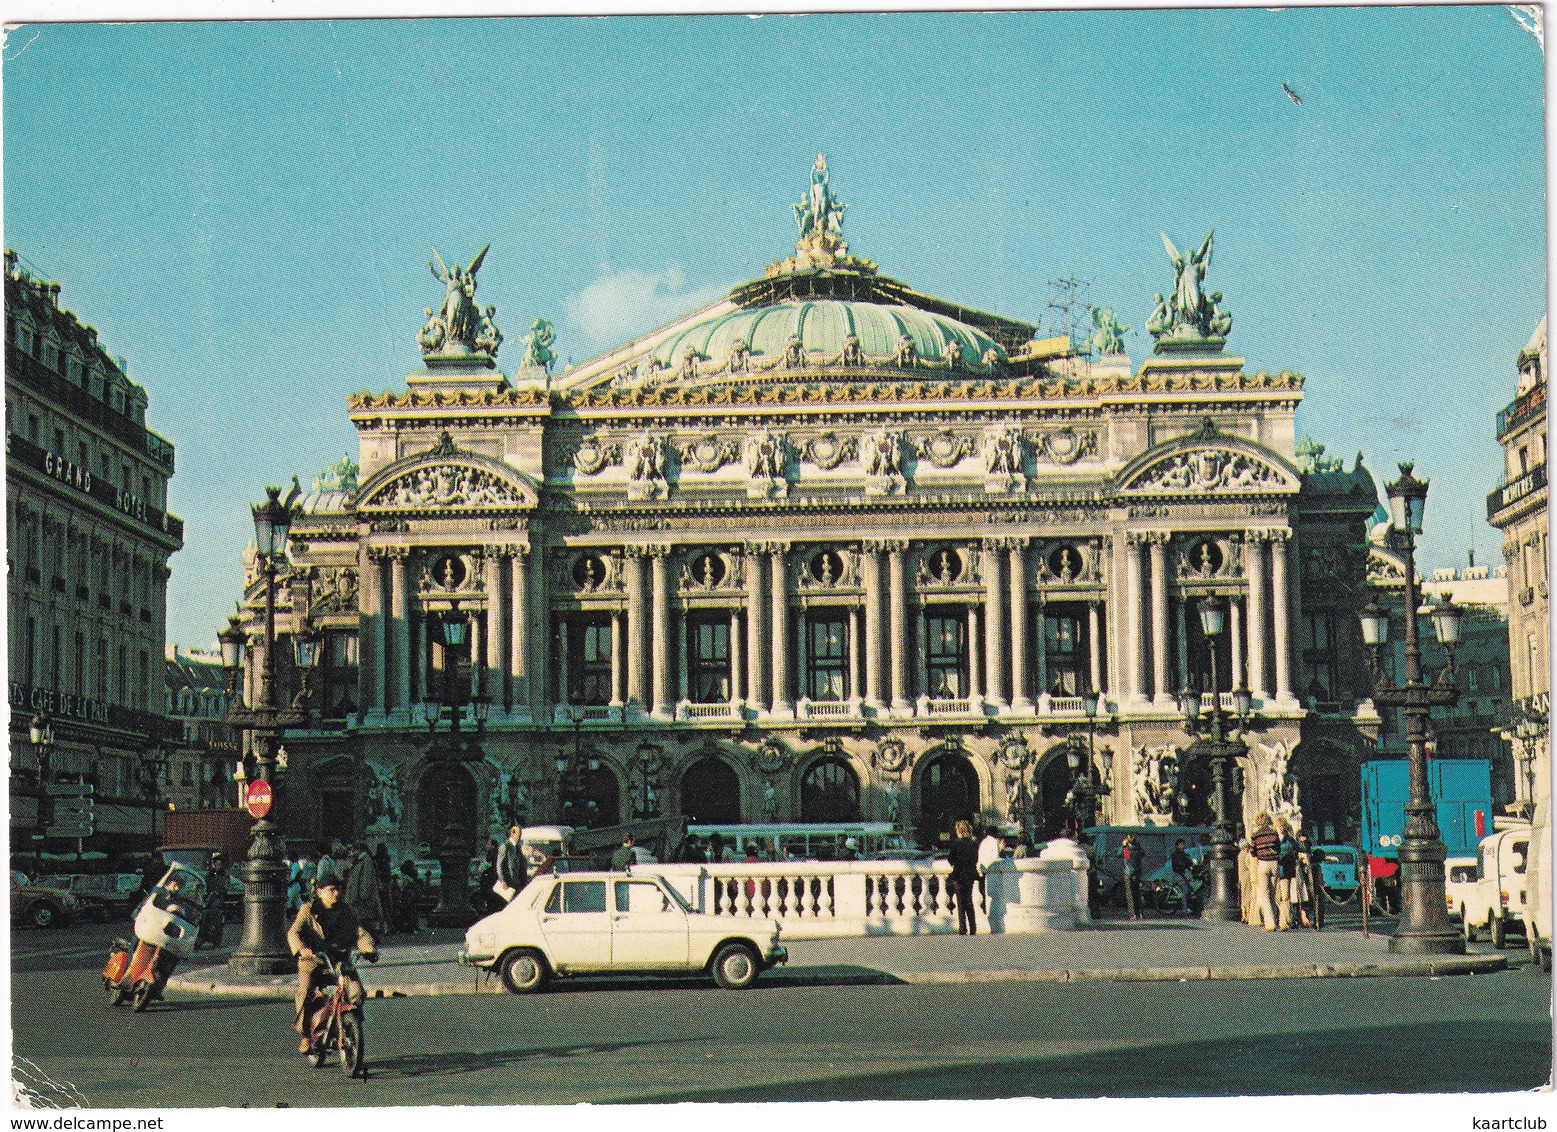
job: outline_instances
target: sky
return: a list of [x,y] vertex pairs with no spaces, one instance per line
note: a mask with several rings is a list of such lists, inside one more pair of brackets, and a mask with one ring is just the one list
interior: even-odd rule
[[1308,379],[1298,425],[1340,456],[1361,452],[1381,483],[1407,458],[1431,481],[1422,565],[1501,562],[1501,535],[1485,524],[1485,495],[1503,481],[1493,416],[1514,397],[1515,359],[1546,309],[1542,58],[1539,44],[1504,7],[1194,10],[29,25],[10,31],[3,50],[4,236],[150,393],[148,423],[178,449],[169,508],[185,519],[185,546],[170,563],[168,640],[207,646],[238,597],[251,503],[296,472],[303,483],[357,445],[344,400],[356,390],[399,388],[420,363],[415,334],[443,291],[427,270],[431,250],[462,264],[490,241],[478,292],[508,337],[499,368],[515,365],[524,329],[538,316],[557,324],[559,356],[577,362],[718,297],[793,250],[793,215],[815,153],[826,153],[850,248],[917,290],[1030,322],[1048,321],[1052,279],[1088,279],[1090,301],[1117,309],[1136,364],[1151,352],[1142,324],[1173,276],[1158,230],[1182,247],[1217,233],[1209,281],[1235,319],[1228,347],[1254,370],[1296,370]]

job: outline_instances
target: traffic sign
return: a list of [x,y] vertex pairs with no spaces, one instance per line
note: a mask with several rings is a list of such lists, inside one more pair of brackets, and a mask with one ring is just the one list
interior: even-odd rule
[[90,783],[79,783],[58,782],[47,784],[46,790],[49,795],[56,797],[70,797],[89,796],[94,793],[94,786]]
[[250,815],[257,819],[264,818],[270,811],[272,805],[273,795],[270,785],[262,779],[256,779],[249,783],[246,790],[245,801],[246,808]]

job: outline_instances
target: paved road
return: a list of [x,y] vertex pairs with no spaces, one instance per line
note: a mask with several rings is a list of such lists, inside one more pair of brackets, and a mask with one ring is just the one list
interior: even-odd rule
[[[1065,985],[762,987],[735,993],[689,984],[576,983],[538,998],[467,996],[372,1000],[368,1020],[372,1081],[348,1083],[335,1068],[312,1070],[296,1055],[287,1006],[269,1002],[181,997],[141,1015],[107,1008],[97,983],[103,928],[73,928],[60,933],[17,932],[12,1016],[19,1075],[47,1078],[44,1093],[96,1107],[406,1105],[442,1104],[1129,1096],[1529,1089],[1548,1079],[1550,979],[1532,968],[1459,978]],[[1502,1050],[1498,1058],[1466,1058],[1466,1049]]]

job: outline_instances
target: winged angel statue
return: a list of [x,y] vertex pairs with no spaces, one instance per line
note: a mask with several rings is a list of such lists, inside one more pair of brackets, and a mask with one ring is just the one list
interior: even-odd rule
[[1176,273],[1175,287],[1171,296],[1156,295],[1156,307],[1145,325],[1154,338],[1187,339],[1225,338],[1232,328],[1231,315],[1218,309],[1223,296],[1218,292],[1206,292],[1202,289],[1212,256],[1214,233],[1209,234],[1198,250],[1187,255],[1179,252],[1165,233],[1159,232]]
[[499,336],[490,320],[496,309],[490,309],[484,316],[475,301],[476,276],[489,248],[489,243],[479,251],[468,267],[463,268],[457,262],[451,270],[433,248],[430,271],[446,288],[439,311],[426,310],[428,320],[418,338],[421,347],[430,354],[454,355],[493,351]]

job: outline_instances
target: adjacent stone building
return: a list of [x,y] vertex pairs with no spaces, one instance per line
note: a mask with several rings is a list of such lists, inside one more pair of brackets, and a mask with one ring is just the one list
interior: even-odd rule
[[[286,822],[298,840],[366,833],[405,851],[441,841],[451,820],[472,845],[511,819],[596,824],[676,812],[704,821],[895,820],[932,844],[962,812],[1054,830],[1073,787],[1066,737],[1088,733],[1081,694],[1100,691],[1093,772],[1109,788],[1099,818],[1122,823],[1208,817],[1204,767],[1183,764],[1190,741],[1175,694],[1210,677],[1196,603],[1211,594],[1231,602],[1228,632],[1217,641],[1219,691],[1247,684],[1255,696],[1244,808],[1299,812],[1307,717],[1322,713],[1348,743],[1312,746],[1315,795],[1339,822],[1355,789],[1359,676],[1349,666],[1366,567],[1365,522],[1378,500],[1360,465],[1307,480],[1296,464],[1293,423],[1304,380],[1293,372],[1252,373],[1224,347],[1233,320],[1204,286],[1213,244],[1170,254],[1174,271],[1147,324],[1155,352],[1133,365],[1111,311],[1099,311],[1089,354],[1035,336],[1035,326],[918,292],[849,251],[821,159],[796,214],[795,252],[717,302],[579,366],[552,373],[551,327],[537,320],[512,374],[498,371],[496,311],[474,301],[484,250],[469,267],[434,265],[446,292],[419,335],[424,363],[400,389],[349,398],[360,451],[299,496],[292,560],[278,593],[283,639],[305,619],[324,633],[324,661],[310,676],[311,728],[287,734]],[[488,716],[468,759],[440,758],[437,703],[451,687]],[[249,630],[258,635],[265,583],[251,565],[245,599]],[[447,615],[469,620],[468,643],[448,650],[438,629]],[[286,646],[277,655],[282,688],[299,688]]]
[[1519,356],[1516,397],[1497,417],[1497,436],[1505,455],[1504,484],[1488,496],[1488,521],[1503,533],[1509,595],[1508,620],[1513,702],[1504,722],[1522,773],[1518,774],[1519,801],[1533,803],[1548,797],[1551,773],[1549,743],[1549,577],[1547,466],[1547,323],[1544,318]]
[[[174,447],[145,426],[147,395],[102,348],[95,331],[59,305],[60,284],[34,278],[9,249],[5,253],[6,465],[11,806],[12,841],[44,835],[39,803],[44,787],[88,783],[95,791],[95,830],[88,847],[110,850],[154,845],[158,829],[161,753],[165,725],[162,663],[168,559],[182,544],[182,521],[166,511],[167,483],[174,470]],[[48,745],[30,743],[29,727],[34,718],[47,725]],[[77,836],[61,827],[53,832],[74,848]]]
[[166,804],[179,809],[229,808],[238,804],[239,796],[234,772],[241,754],[240,744],[224,717],[231,701],[228,672],[222,667],[220,655],[193,649],[183,649],[171,642],[166,647],[164,666],[166,684],[165,712],[171,725],[166,750]]

